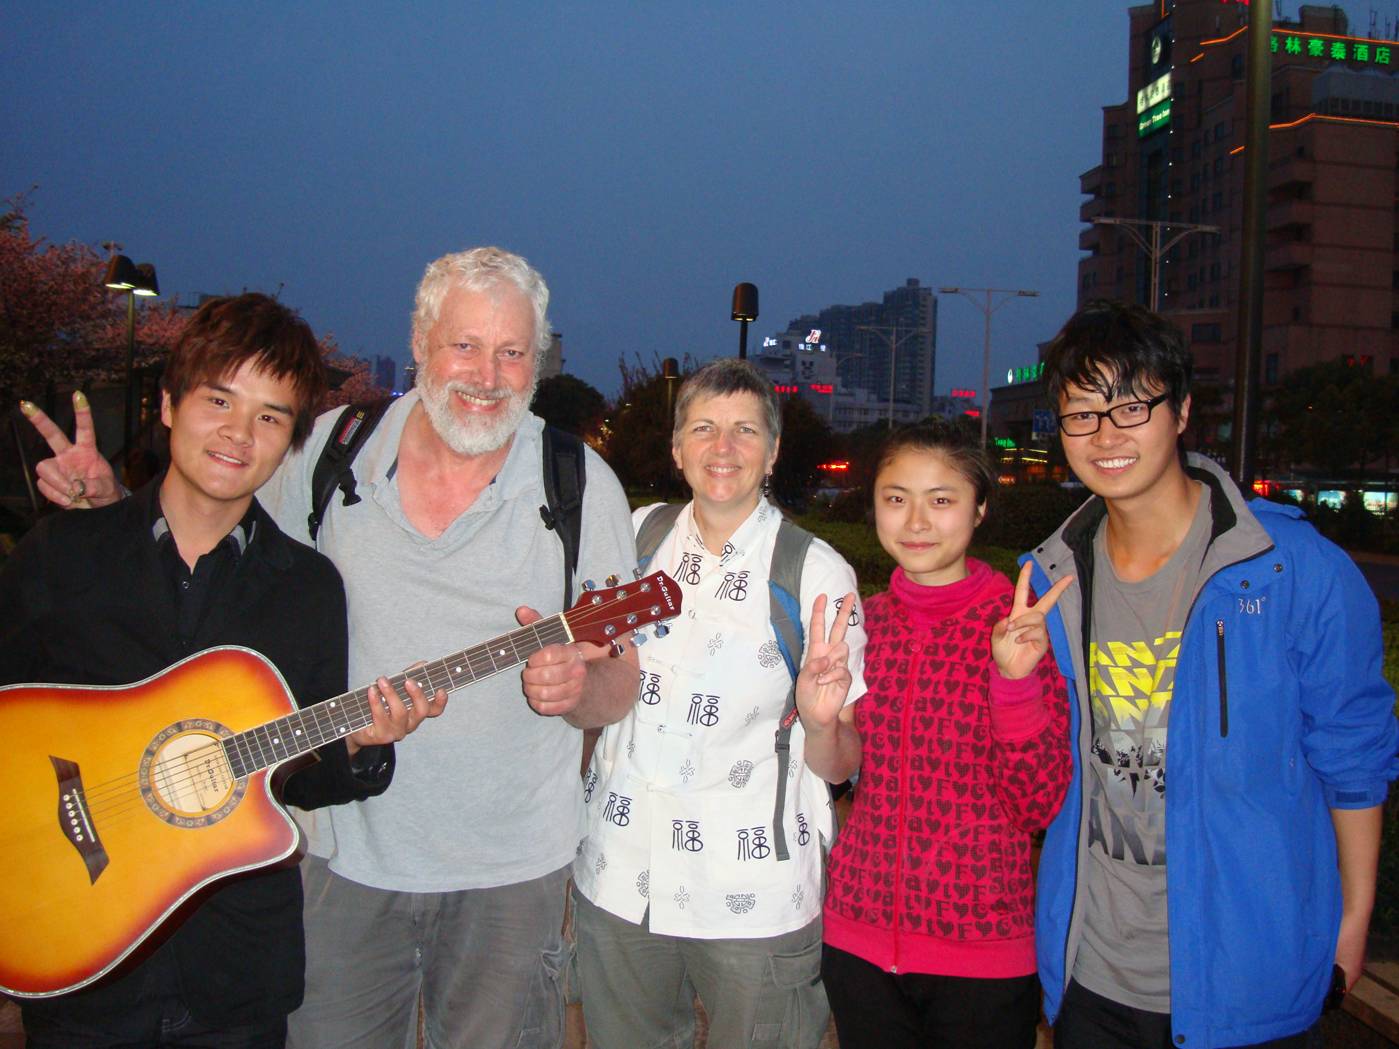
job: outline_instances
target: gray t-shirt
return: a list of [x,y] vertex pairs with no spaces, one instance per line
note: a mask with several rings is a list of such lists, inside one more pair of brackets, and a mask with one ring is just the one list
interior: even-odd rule
[[[329,858],[332,870],[363,885],[402,891],[433,892],[516,884],[569,865],[584,832],[580,779],[581,733],[558,717],[538,717],[524,701],[518,667],[457,690],[446,712],[397,745],[395,781],[385,794],[365,802],[319,810],[302,818],[312,852]],[[562,610],[564,557],[558,536],[543,527],[542,420],[527,415],[496,478],[442,535],[432,540],[419,533],[404,516],[395,475],[400,435],[418,396],[411,392],[392,405],[354,463],[361,503],[345,508],[337,492],[318,536],[317,548],[330,557],[344,578],[348,601],[350,685],[358,687],[420,661],[440,658],[517,629],[514,608],[525,604],[548,616]],[[636,561],[629,509],[621,486],[602,459],[588,450],[578,580],[630,575]],[[313,466],[340,411],[322,415],[304,449],[288,458],[258,495],[288,535],[305,539]]]
[[1085,878],[1083,931],[1072,975],[1086,989],[1131,1007],[1157,1012],[1171,1011],[1166,886],[1166,741],[1179,641],[1187,614],[1201,582],[1201,566],[1209,545],[1210,493],[1202,485],[1199,504],[1186,537],[1165,565],[1147,579],[1129,583],[1118,578],[1106,550],[1106,518],[1095,536],[1089,681],[1093,736],[1091,757],[1085,761],[1088,791],[1088,842]]

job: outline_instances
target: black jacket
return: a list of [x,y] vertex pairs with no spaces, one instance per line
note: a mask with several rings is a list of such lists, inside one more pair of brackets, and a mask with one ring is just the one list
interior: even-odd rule
[[[325,557],[287,538],[254,501],[252,536],[217,594],[210,594],[207,612],[190,646],[180,640],[172,584],[151,530],[158,509],[158,479],[131,497],[105,509],[49,515],[25,537],[0,568],[0,684],[35,682],[117,686],[141,680],[197,651],[217,645],[241,645],[259,652],[277,666],[299,704],[306,705],[346,691],[347,639],[344,589],[338,573]],[[215,1025],[262,1023],[294,1010],[302,999],[304,972],[301,880],[293,866],[268,869],[228,880],[209,890],[173,934],[148,959],[70,995],[26,1003],[25,1010],[63,1009],[69,1016],[100,1016],[120,1008],[175,973],[178,992],[197,1019]],[[320,760],[290,776],[283,789],[284,801],[307,809],[381,794],[392,775],[392,760],[370,781],[354,776],[343,740],[317,750]]]

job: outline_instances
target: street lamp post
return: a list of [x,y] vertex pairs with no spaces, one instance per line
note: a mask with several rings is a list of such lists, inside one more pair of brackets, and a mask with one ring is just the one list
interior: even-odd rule
[[134,300],[136,296],[148,297],[159,295],[159,290],[154,266],[148,262],[137,266],[126,255],[114,254],[109,261],[104,279],[105,287],[125,293],[127,298],[127,332],[126,397],[123,436],[123,456],[130,449],[134,435],[133,423],[136,402],[135,379],[135,309]]
[[[1187,236],[1196,233],[1209,233],[1217,235],[1221,232],[1219,226],[1110,217],[1100,217],[1092,220],[1094,225],[1111,226],[1124,230],[1147,255],[1150,261],[1149,278],[1149,307],[1154,312],[1159,311],[1160,287],[1160,262],[1173,247]],[[1162,235],[1173,229],[1180,231],[1162,243]],[[1136,227],[1146,228],[1149,234],[1144,237]]]
[[[939,288],[940,294],[960,294],[984,311],[984,329],[981,426],[980,442],[983,449],[987,447],[988,437],[990,382],[991,315],[1013,297],[1038,297],[1039,291],[996,288],[968,288],[953,286]],[[972,296],[972,291],[986,294],[984,306]],[[1005,296],[1001,301],[992,303],[995,295]]]
[[747,336],[748,324],[758,318],[758,288],[750,282],[743,282],[736,285],[733,290],[731,313],[731,319],[740,323],[739,358],[746,359]]
[[897,348],[904,341],[913,336],[924,332],[926,328],[914,328],[899,336],[899,326],[881,326],[859,325],[856,330],[872,332],[880,335],[886,340],[889,347],[889,388],[888,411],[888,428],[893,429],[895,383],[895,369]]

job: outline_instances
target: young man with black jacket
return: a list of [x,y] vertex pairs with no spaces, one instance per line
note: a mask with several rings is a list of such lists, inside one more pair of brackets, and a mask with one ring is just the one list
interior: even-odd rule
[[[254,498],[254,492],[307,436],[325,380],[320,351],[308,326],[285,307],[260,293],[210,300],[193,316],[171,354],[162,379],[162,419],[170,429],[170,468],[127,500],[85,513],[50,515],[26,536],[0,570],[0,683],[43,682],[111,686],[139,681],[211,645],[241,645],[264,655],[277,667],[299,705],[345,692],[347,640],[344,589],[328,559],[285,536]],[[304,960],[301,878],[295,866],[278,866],[216,884],[176,929],[142,960],[72,993],[22,1003],[30,1049],[95,1049],[130,1045],[247,1048],[283,1045],[287,1016],[302,1000]],[[374,724],[319,748],[316,761],[287,778],[283,799],[304,808],[352,802],[383,793],[394,772],[393,742],[442,709],[446,696],[428,698],[410,684],[411,711],[383,680],[371,696]],[[65,438],[27,401],[22,408],[53,443]],[[85,410],[79,414],[80,441],[92,424]],[[81,479],[67,495],[81,500]]]

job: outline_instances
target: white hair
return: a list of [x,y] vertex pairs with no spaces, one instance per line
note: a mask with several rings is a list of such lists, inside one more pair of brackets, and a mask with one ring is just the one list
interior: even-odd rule
[[451,288],[457,287],[476,292],[485,292],[504,283],[513,286],[530,301],[534,316],[534,346],[536,353],[536,370],[551,345],[551,327],[547,314],[549,291],[544,279],[523,257],[498,247],[486,246],[442,256],[428,265],[417,288],[412,323],[412,336],[415,347],[437,321],[443,301]]

